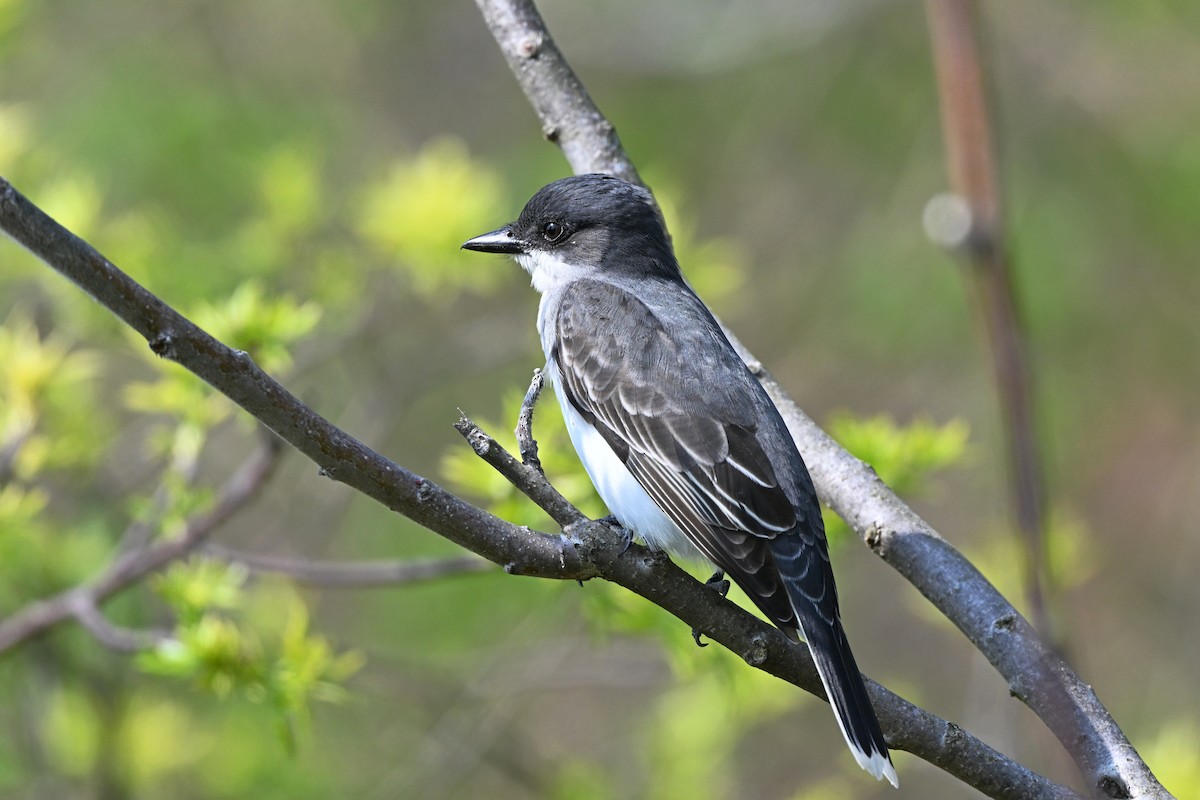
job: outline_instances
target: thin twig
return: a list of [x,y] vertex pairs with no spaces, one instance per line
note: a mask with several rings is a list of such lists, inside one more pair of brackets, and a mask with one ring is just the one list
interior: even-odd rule
[[224,561],[244,565],[255,572],[284,575],[304,584],[326,588],[343,588],[358,589],[378,587],[391,587],[443,579],[449,576],[494,571],[497,567],[491,562],[474,555],[421,560],[371,561],[324,561],[244,552],[210,542],[204,549],[204,554]]
[[461,415],[455,426],[480,457],[510,479],[518,489],[531,498],[564,529],[582,522],[587,519],[549,483],[540,469],[517,460],[469,418]]
[[532,434],[533,417],[535,408],[544,386],[544,376],[541,369],[537,368],[533,373],[532,380],[524,397],[515,430],[515,434],[521,459],[523,463],[541,472],[542,467],[538,454],[538,445]]
[[71,615],[95,640],[108,649],[122,653],[135,653],[152,648],[169,637],[167,631],[147,630],[136,630],[116,625],[106,618],[98,607],[94,597],[88,592],[82,592],[71,595]]
[[1052,620],[1047,608],[1044,528],[1045,484],[1037,441],[1032,373],[1023,329],[1014,294],[1013,279],[1004,242],[1001,207],[975,23],[973,0],[926,0],[940,101],[942,122],[951,188],[964,204],[967,219],[959,228],[960,238],[940,237],[941,243],[960,254],[969,264],[968,277],[975,288],[990,344],[994,377],[1004,423],[1011,499],[1023,555],[1022,572],[1028,609],[1037,629],[1053,642]]

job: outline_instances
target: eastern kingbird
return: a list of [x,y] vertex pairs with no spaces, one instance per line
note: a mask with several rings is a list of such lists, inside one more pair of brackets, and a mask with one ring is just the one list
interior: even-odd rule
[[710,561],[736,581],[764,614],[792,638],[802,637],[808,644],[839,726],[858,763],[870,774],[898,786],[897,776],[841,622],[819,502],[809,474],[779,412],[682,275],[656,204],[648,190],[611,176],[592,174],[561,179],[537,191],[515,222],[465,242],[465,249],[511,255],[528,272],[541,296],[537,325],[547,360],[545,372],[558,397],[573,444],[601,498],[621,524],[656,549]]

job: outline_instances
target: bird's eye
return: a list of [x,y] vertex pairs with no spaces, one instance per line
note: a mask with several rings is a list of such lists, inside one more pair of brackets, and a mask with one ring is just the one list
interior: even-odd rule
[[562,224],[552,221],[545,224],[543,228],[543,236],[549,243],[554,243],[560,240],[565,233],[565,228]]

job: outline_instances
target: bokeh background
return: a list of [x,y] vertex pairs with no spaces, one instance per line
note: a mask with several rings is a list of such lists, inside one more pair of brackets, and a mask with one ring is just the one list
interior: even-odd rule
[[[249,346],[316,410],[406,466],[546,531],[550,524],[470,461],[452,425],[459,408],[504,432],[539,354],[533,326],[537,298],[513,264],[456,251],[462,240],[509,220],[537,187],[565,173],[471,3],[166,0],[3,0],[0,4],[0,174],[170,303]],[[899,753],[902,795],[864,778],[847,755],[824,704],[749,670],[716,648],[696,649],[681,623],[593,581],[582,587],[482,573],[384,589],[325,591],[194,562],[173,577],[126,593],[106,610],[125,626],[165,625],[183,601],[228,624],[232,652],[287,666],[287,637],[308,655],[329,648],[311,680],[217,672],[107,652],[80,631],[63,629],[0,658],[0,796],[10,798],[439,797],[586,798],[842,798],[979,796],[919,761]],[[811,415],[853,435],[868,423],[888,430],[863,445],[915,447],[911,498],[919,511],[1021,605],[1003,467],[1003,434],[974,298],[960,266],[924,237],[921,211],[946,180],[923,4],[880,0],[544,2],[540,5],[558,41],[665,205],[685,270],[711,304]],[[1200,379],[1200,224],[1200,6],[1185,0],[1040,3],[1010,0],[980,4],[1010,246],[1036,370],[1040,431],[1051,492],[1052,609],[1065,651],[1168,787],[1183,796],[1200,784],[1200,583]],[[253,427],[168,365],[78,291],[7,241],[0,244],[0,412],[8,465],[0,484],[0,616],[94,574],[135,519],[169,533],[254,447]],[[841,536],[835,554],[847,624],[865,672],[1049,776],[1077,781],[1057,745],[968,644],[902,580],[854,540]],[[407,559],[454,555],[454,547],[334,483],[291,454],[258,503],[216,534],[231,549],[324,559]],[[553,466],[568,494],[598,512],[566,455]],[[554,403],[544,403],[539,425],[554,446]]]

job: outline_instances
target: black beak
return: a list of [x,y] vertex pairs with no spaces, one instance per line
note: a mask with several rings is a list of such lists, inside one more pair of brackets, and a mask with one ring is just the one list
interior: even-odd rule
[[461,246],[464,249],[482,252],[508,254],[512,255],[526,252],[526,248],[523,242],[515,236],[510,225],[470,239]]

